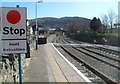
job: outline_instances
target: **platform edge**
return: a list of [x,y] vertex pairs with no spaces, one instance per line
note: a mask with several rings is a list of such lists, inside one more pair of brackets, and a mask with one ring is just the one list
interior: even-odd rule
[[79,71],[81,70],[79,70],[69,61],[62,55],[54,45],[54,44],[51,43],[52,47],[56,50],[58,54],[60,54],[61,57],[74,69],[86,82],[92,82],[85,76],[84,76],[82,72]]

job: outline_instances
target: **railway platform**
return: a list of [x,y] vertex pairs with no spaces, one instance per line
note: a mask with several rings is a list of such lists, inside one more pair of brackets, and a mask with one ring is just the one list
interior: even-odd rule
[[48,83],[53,82],[62,82],[66,84],[70,84],[76,82],[79,84],[81,83],[88,84],[88,83],[91,84],[91,81],[85,76],[75,67],[57,50],[53,44],[49,43],[48,44],[40,45],[39,44],[38,50],[34,50],[31,57],[30,62],[27,69],[25,71],[23,75],[23,82],[44,82]]

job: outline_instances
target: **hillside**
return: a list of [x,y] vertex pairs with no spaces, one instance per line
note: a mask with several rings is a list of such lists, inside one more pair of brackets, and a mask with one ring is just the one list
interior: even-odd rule
[[[46,18],[38,18],[37,21],[38,19],[38,24],[49,28],[62,28],[66,29],[67,25],[68,24],[72,22],[80,21],[83,20],[87,22],[85,23],[90,23],[91,20],[86,18],[80,17],[68,17],[56,18],[48,17]],[[30,19],[30,24],[35,24],[36,22],[35,21],[37,20],[33,19],[31,21]]]

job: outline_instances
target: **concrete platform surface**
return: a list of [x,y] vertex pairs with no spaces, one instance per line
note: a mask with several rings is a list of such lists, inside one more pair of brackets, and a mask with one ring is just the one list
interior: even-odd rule
[[23,82],[66,82],[66,84],[68,83],[79,82],[79,83],[82,82],[86,83],[90,81],[79,74],[78,73],[73,67],[75,66],[71,67],[71,65],[66,61],[65,61],[64,57],[61,56],[60,52],[58,52],[54,46],[55,45],[49,44],[43,44],[45,45],[40,45],[38,48],[38,50],[34,50],[32,54],[34,54],[31,57],[30,64],[29,64],[27,69],[26,69],[24,74],[23,77]]

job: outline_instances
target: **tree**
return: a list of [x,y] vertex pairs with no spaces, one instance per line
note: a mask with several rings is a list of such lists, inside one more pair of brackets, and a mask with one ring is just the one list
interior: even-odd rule
[[100,19],[98,17],[97,22],[99,28],[100,28],[102,24]]
[[113,24],[118,24],[119,23],[118,19],[118,15],[115,15],[115,23]]
[[105,28],[107,28],[109,24],[108,17],[106,14],[102,16],[102,23]]
[[89,29],[89,22],[88,22],[84,20],[79,20],[81,21],[72,22],[67,25],[67,34],[71,35],[75,34],[73,35],[80,34],[84,34],[86,31],[88,27]]
[[86,21],[82,20],[78,22],[77,21],[75,26],[77,29],[77,34],[84,34],[87,30],[88,27],[89,29],[89,23],[86,23]]
[[68,35],[75,34],[75,30],[74,25],[76,23],[72,22],[68,24],[67,27],[67,33]]
[[91,20],[90,25],[91,31],[92,29],[94,33],[94,35],[97,31],[101,26],[101,22],[99,18],[98,19],[95,17]]
[[113,10],[109,10],[108,12],[108,16],[109,22],[111,29],[111,34],[112,32],[113,26],[115,18],[115,14]]

